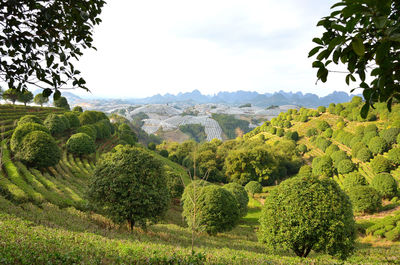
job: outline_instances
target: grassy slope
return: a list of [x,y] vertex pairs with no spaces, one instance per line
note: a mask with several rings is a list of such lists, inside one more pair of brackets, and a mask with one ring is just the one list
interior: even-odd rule
[[[174,264],[190,263],[191,233],[182,223],[180,206],[172,205],[167,214],[167,218],[159,224],[151,226],[147,232],[137,229],[130,233],[125,226],[117,226],[108,219],[100,215],[85,211],[86,200],[84,196],[88,181],[88,175],[93,169],[97,158],[104,152],[110,150],[115,143],[115,139],[110,139],[98,144],[98,154],[84,159],[76,158],[64,152],[62,160],[58,166],[40,171],[25,167],[16,161],[11,161],[14,171],[31,189],[23,189],[14,183],[3,170],[0,175],[1,194],[0,199],[0,264],[58,263],[111,264],[117,263],[138,264],[164,264],[168,261]],[[205,258],[208,263],[230,264],[265,264],[269,263],[280,264],[332,264],[340,262],[325,255],[311,253],[310,259],[295,258],[292,253],[283,251],[266,251],[261,243],[257,242],[256,232],[261,205],[257,200],[251,199],[249,205],[249,213],[233,231],[212,237],[205,234],[198,235],[195,242],[196,252],[205,254]],[[388,259],[400,256],[400,244],[370,247],[367,243],[359,243],[356,254],[348,261],[352,263],[373,263],[380,264]],[[186,176],[184,168],[156,154],[154,155],[182,174]],[[46,202],[41,203],[34,199],[36,193],[41,194]],[[18,196],[25,198],[18,201]],[[190,180],[187,176],[185,183]]]

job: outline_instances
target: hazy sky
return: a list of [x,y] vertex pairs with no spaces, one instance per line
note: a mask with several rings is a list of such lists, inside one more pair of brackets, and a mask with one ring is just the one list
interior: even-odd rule
[[[101,16],[103,23],[95,28],[95,45],[99,51],[86,50],[78,65],[87,81],[93,96],[122,98],[127,97],[139,98],[158,94],[186,92],[198,89],[204,94],[212,94],[222,91],[248,90],[263,93],[282,90],[308,92],[325,95],[335,90],[350,91],[341,74],[331,75],[328,83],[315,85],[317,71],[311,67],[312,60],[307,58],[308,51],[313,47],[312,38],[320,35],[321,30],[316,27],[317,20],[330,13],[330,7],[337,0],[246,0],[239,1],[233,0],[204,0],[200,1],[186,0],[151,0],[147,1],[129,0],[109,0]],[[73,91],[80,95],[84,95],[84,91]]]

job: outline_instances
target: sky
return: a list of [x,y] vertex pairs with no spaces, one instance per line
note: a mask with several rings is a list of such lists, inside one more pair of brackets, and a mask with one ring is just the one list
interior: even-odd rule
[[312,59],[306,57],[313,46],[312,38],[321,36],[322,29],[316,27],[317,22],[324,16],[329,15],[331,7],[337,0],[245,0],[204,0],[200,1],[186,0],[151,0],[147,1],[129,0],[108,0],[101,16],[103,22],[94,28],[94,41],[97,51],[85,50],[82,58],[77,64],[87,82],[91,95],[81,90],[74,91],[77,95],[116,98],[140,98],[159,94],[188,92],[198,88],[203,94],[212,95],[222,91],[235,91],[239,90],[256,91],[260,93],[272,93],[280,90],[296,92],[313,93],[323,96],[336,90],[350,92],[351,88],[345,84],[343,74],[331,74],[326,84],[320,82],[316,85],[316,70],[311,67]]

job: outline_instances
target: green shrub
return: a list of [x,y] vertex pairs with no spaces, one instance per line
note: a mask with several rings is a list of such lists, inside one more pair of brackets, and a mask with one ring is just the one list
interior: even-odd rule
[[336,105],[335,103],[331,103],[328,107],[327,111],[331,114],[334,114],[335,113],[335,109]]
[[311,128],[307,130],[306,135],[308,137],[310,137],[318,134],[318,132],[316,128]]
[[372,157],[373,156],[371,151],[367,148],[363,148],[359,150],[356,155],[356,158],[362,161],[363,162],[368,162]]
[[35,115],[25,115],[21,117],[18,122],[18,125],[21,125],[25,123],[36,123],[42,125],[43,125],[43,123],[41,119]]
[[270,133],[275,135],[277,130],[276,127],[271,127],[270,129]]
[[[362,144],[362,146],[364,146],[366,145],[362,143],[362,136],[360,136],[356,134],[357,135],[353,137],[350,142],[350,149],[351,147],[353,151],[354,147],[356,147],[360,145],[358,144]],[[358,150],[354,152],[355,154]]]
[[316,142],[316,146],[321,149],[321,150],[325,152],[326,149],[331,145],[331,141],[327,140],[325,137],[319,136],[318,138],[317,136]]
[[326,107],[324,106],[319,106],[317,109],[318,112],[321,113],[325,113],[326,111]]
[[237,224],[239,220],[239,209],[235,198],[232,193],[225,189],[216,185],[207,185],[198,189],[194,196],[188,192],[194,189],[188,188],[190,185],[187,186],[182,197],[183,207],[183,211],[182,215],[188,224],[189,228],[199,231],[205,231],[210,235],[214,235],[220,232],[228,231],[234,228]]
[[49,114],[46,118],[44,122],[44,124],[49,131],[52,135],[59,134],[63,132],[67,129],[66,126],[65,122],[63,120],[59,115],[55,114]]
[[296,147],[298,148],[296,148],[299,153],[303,154],[307,152],[307,150],[308,150],[306,145],[305,144],[301,144]]
[[329,177],[333,176],[334,171],[332,159],[328,156],[324,155],[326,156],[318,157],[314,158],[312,162],[312,174],[315,176],[322,176]]
[[372,123],[372,124],[367,125],[364,130],[364,134],[367,134],[369,132],[373,132],[377,133],[378,131],[378,129],[376,125]]
[[79,115],[77,115],[73,112],[65,112],[64,115],[68,120],[70,127],[71,128],[76,128],[80,126],[80,122],[78,116]]
[[364,135],[365,127],[366,126],[360,125],[356,127],[355,130],[355,135],[358,136],[362,137]]
[[367,213],[371,214],[377,212],[380,208],[382,204],[381,197],[379,193],[373,187],[365,186],[359,186],[361,185],[353,187],[348,190],[348,194],[353,207],[354,212],[363,213]]
[[165,149],[163,149],[158,153],[162,156],[168,158],[169,154],[167,150]]
[[75,106],[72,110],[76,112],[83,112],[83,110],[81,106]]
[[156,144],[154,142],[150,142],[149,144],[148,142],[148,149],[153,150],[157,149],[156,148]]
[[17,152],[20,147],[20,143],[21,144],[24,137],[31,132],[36,131],[42,131],[48,133],[50,133],[48,129],[42,125],[35,123],[24,123],[20,125],[14,130],[14,131],[11,137],[10,143],[10,147],[13,152]]
[[399,165],[400,163],[400,148],[396,148],[389,150],[388,155],[389,162],[390,161],[394,164]]
[[368,144],[372,138],[373,138],[379,135],[378,134],[376,131],[369,131],[365,133],[362,139],[362,142],[366,144]]
[[123,223],[127,221],[132,229],[134,225],[139,225],[145,228],[148,221],[155,222],[166,213],[170,199],[163,166],[160,161],[156,159],[147,151],[139,147],[123,146],[119,145],[115,147],[113,152],[103,154],[96,166],[89,188],[88,196],[91,203],[99,208],[116,223]]
[[90,154],[95,152],[95,144],[93,138],[88,135],[84,133],[76,133],[78,134],[73,134],[68,140],[66,144],[68,152],[72,153],[79,156],[84,155]]
[[20,147],[16,152],[15,156],[19,159],[30,166],[41,168],[52,166],[56,165],[59,161],[61,157],[61,152],[57,145],[55,141],[51,135],[45,132],[41,131],[33,131],[26,135],[21,142]]
[[307,122],[308,120],[308,116],[306,115],[301,115],[300,118],[300,120],[298,121],[303,122]]
[[391,199],[392,198],[397,195],[397,183],[393,176],[387,173],[382,173],[377,175],[373,178],[371,182],[371,186],[376,189],[383,198]]
[[66,130],[70,128],[70,124],[68,118],[64,115],[58,115],[64,124],[65,130]]
[[[135,133],[127,124],[124,123],[118,126],[118,136],[120,140],[123,140],[129,144],[132,145],[136,143],[138,139]],[[167,155],[166,157],[168,157]]]
[[307,165],[303,165],[300,169],[298,173],[298,176],[303,177],[311,177],[312,173],[312,169],[311,166]]
[[239,210],[239,216],[243,217],[246,216],[247,212],[247,206],[249,201],[249,197],[246,191],[242,185],[235,183],[228,183],[222,187],[231,192],[237,201]]
[[324,131],[328,129],[329,127],[330,129],[330,127],[329,123],[324,120],[323,120],[319,122],[317,126],[317,127],[320,131]]
[[276,133],[277,136],[282,137],[284,134],[284,129],[282,128],[277,128]]
[[299,177],[295,177],[284,181],[270,192],[265,201],[260,218],[259,241],[266,243],[267,247],[271,249],[280,248],[293,250],[297,256],[306,257],[311,251],[327,253],[331,255],[335,255],[343,259],[349,256],[354,249],[356,235],[355,226],[351,203],[347,195],[343,192],[335,181],[326,178],[322,179],[315,177],[308,178]]
[[337,168],[339,163],[343,160],[348,159],[350,158],[348,157],[346,152],[342,150],[340,150],[338,151],[333,152],[331,156],[333,163],[333,165]]
[[348,191],[352,189],[353,187],[358,186],[363,186],[367,185],[367,182],[364,176],[357,172],[352,172],[348,174],[347,174],[344,179],[343,182],[343,187],[345,191]]
[[344,159],[338,163],[337,169],[339,174],[346,174],[352,172],[355,168],[355,166],[353,162],[349,159]]
[[94,126],[95,125],[86,125],[79,127],[76,129],[76,133],[84,133],[88,135],[94,140],[96,140],[97,136],[97,132]]
[[97,111],[85,111],[79,115],[80,124],[82,125],[93,124],[97,122],[108,118],[105,113]]
[[340,115],[340,113],[344,110],[344,106],[340,103],[336,105],[335,109],[335,113],[336,115]]
[[323,134],[325,137],[330,138],[332,137],[333,133],[333,132],[332,128],[329,128],[325,130]]
[[261,193],[262,191],[262,186],[259,182],[255,181],[251,181],[247,183],[244,188],[248,194],[250,194],[252,196],[257,193]]
[[340,149],[337,145],[333,144],[332,144],[325,150],[325,154],[329,156],[330,156],[335,152],[340,150]]
[[391,167],[390,163],[385,157],[381,156],[377,156],[370,162],[371,166],[372,169],[375,174],[378,174],[384,172],[389,172]]
[[181,198],[182,195],[184,190],[184,187],[181,176],[169,167],[165,166],[165,172],[166,182],[168,189],[170,193],[170,197],[173,198]]
[[400,133],[397,137],[396,141],[399,145],[400,143]]
[[381,154],[386,151],[387,147],[388,147],[386,141],[382,138],[378,136],[376,136],[371,139],[368,144],[368,147],[373,154]]
[[99,139],[105,139],[110,137],[111,135],[111,130],[113,127],[108,118],[99,121],[93,124],[93,125],[96,130],[96,138]]
[[298,140],[299,136],[297,131],[291,132],[293,131],[287,131],[285,135],[286,138],[290,140],[296,141]]
[[357,155],[358,151],[364,148],[368,148],[367,147],[363,142],[357,142],[357,143],[352,146],[351,145],[352,151],[352,155],[353,157],[357,157]]
[[70,110],[70,107],[66,98],[61,96],[61,97],[56,100],[53,101],[54,106],[59,108],[63,108],[69,110]]
[[400,132],[400,128],[393,127],[391,128],[380,131],[379,135],[385,140],[388,145],[392,145],[392,144],[396,143],[397,136],[398,136]]

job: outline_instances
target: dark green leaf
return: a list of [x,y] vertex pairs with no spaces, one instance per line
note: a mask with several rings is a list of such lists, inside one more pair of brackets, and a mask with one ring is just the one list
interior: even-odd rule
[[357,55],[361,57],[362,56],[365,54],[365,47],[363,43],[363,40],[360,38],[355,38],[352,42],[352,47],[354,51]]
[[58,90],[56,90],[53,95],[53,100],[55,100],[55,101],[59,99],[61,96],[61,92]]
[[322,48],[324,48],[322,46],[318,46],[314,48],[309,52],[309,53],[308,57],[312,57],[314,55]]
[[369,111],[370,106],[368,102],[366,102],[361,109],[360,113],[362,118],[364,119],[368,117],[367,116]]
[[49,97],[52,93],[53,91],[51,89],[47,88],[45,89],[44,89],[42,93],[43,97]]
[[324,44],[320,38],[315,38],[311,41],[315,42],[315,43],[320,45],[324,45]]

